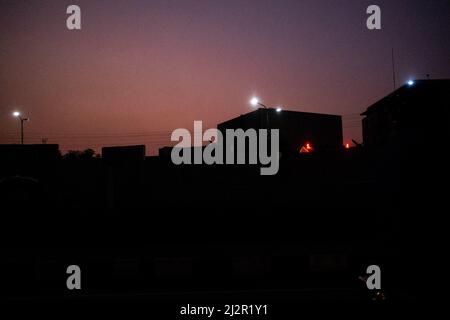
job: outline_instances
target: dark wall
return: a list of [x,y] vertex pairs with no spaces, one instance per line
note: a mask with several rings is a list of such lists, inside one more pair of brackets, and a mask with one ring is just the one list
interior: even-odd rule
[[259,129],[260,128],[280,129],[280,151],[286,153],[298,153],[299,149],[307,143],[309,143],[317,150],[322,150],[337,149],[341,148],[343,143],[342,122],[341,116],[333,115],[287,111],[278,112],[274,109],[259,109],[255,111],[230,120],[218,125],[218,129],[224,134],[226,129],[234,129],[241,128],[245,130],[251,128]]

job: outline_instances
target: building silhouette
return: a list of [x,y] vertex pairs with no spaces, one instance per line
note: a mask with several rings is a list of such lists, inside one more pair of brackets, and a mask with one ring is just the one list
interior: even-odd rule
[[342,116],[334,115],[293,111],[283,110],[279,111],[271,108],[266,109],[260,108],[254,111],[218,124],[218,129],[223,133],[228,129],[241,129],[245,130],[250,129],[279,129],[280,135],[280,152],[284,154],[290,154],[299,153],[302,148],[307,146],[308,144],[316,150],[336,150],[342,147],[343,140],[342,125]]
[[409,82],[367,108],[363,114],[363,138],[365,146],[383,146],[389,143],[399,143],[416,146],[420,146],[424,147],[433,144],[438,145],[442,143],[448,142],[450,126],[449,116],[450,104],[450,80],[417,80]]

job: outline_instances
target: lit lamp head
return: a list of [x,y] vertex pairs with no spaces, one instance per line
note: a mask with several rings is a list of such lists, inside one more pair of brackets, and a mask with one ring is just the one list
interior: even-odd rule
[[20,117],[21,114],[19,113],[21,112],[15,111],[11,114],[15,117]]
[[282,108],[281,107],[277,107],[275,110],[277,111],[275,112],[281,112],[282,110]]
[[410,80],[406,83],[410,86],[414,85],[414,81],[412,80]]
[[259,104],[259,99],[257,97],[253,97],[250,101],[250,103],[253,107],[257,107]]

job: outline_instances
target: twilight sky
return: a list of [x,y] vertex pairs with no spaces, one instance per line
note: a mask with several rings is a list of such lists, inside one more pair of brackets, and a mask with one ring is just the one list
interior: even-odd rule
[[[361,140],[360,114],[369,105],[392,91],[391,47],[395,47],[397,84],[402,84],[410,78],[426,78],[427,73],[433,78],[450,78],[450,0],[397,1],[331,0],[110,0],[40,1],[0,0],[0,143],[18,142],[19,123],[10,113],[17,108],[32,119],[26,125],[25,138],[28,143],[40,143],[42,138],[47,138],[49,143],[59,143],[62,151],[91,147],[96,149],[108,145],[146,144],[148,154],[156,154],[158,147],[170,144],[170,132],[180,126],[192,130],[193,120],[203,120],[205,127],[214,127],[220,122],[252,110],[247,101],[255,94],[270,106],[283,105],[286,109],[302,111],[339,114],[344,116],[344,138]],[[66,7],[74,3],[81,7],[82,30],[69,31],[66,27]],[[366,7],[374,3],[381,7],[382,30],[371,31],[366,28]]]

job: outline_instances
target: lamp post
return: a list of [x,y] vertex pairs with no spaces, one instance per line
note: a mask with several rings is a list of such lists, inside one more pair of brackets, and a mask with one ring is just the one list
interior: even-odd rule
[[24,144],[24,121],[29,121],[29,118],[24,118],[22,117],[20,112],[16,111],[14,111],[12,115],[20,120],[21,134],[21,144]]
[[[266,110],[266,121],[267,129],[269,129],[270,131],[269,118],[269,110],[274,108],[270,108],[268,107],[260,101],[257,97],[253,97],[250,101],[250,104],[254,107],[260,106]],[[277,112],[281,112],[282,110],[281,106],[274,109]]]
[[[268,132],[268,140],[270,147],[271,145],[271,130],[269,120],[269,113],[271,109],[273,110],[273,108],[271,108],[268,107],[260,101],[257,97],[253,97],[250,101],[250,104],[254,107],[261,106],[264,110],[265,108],[266,120],[266,124]],[[280,107],[276,107],[275,110],[278,113],[282,111],[282,108]]]

